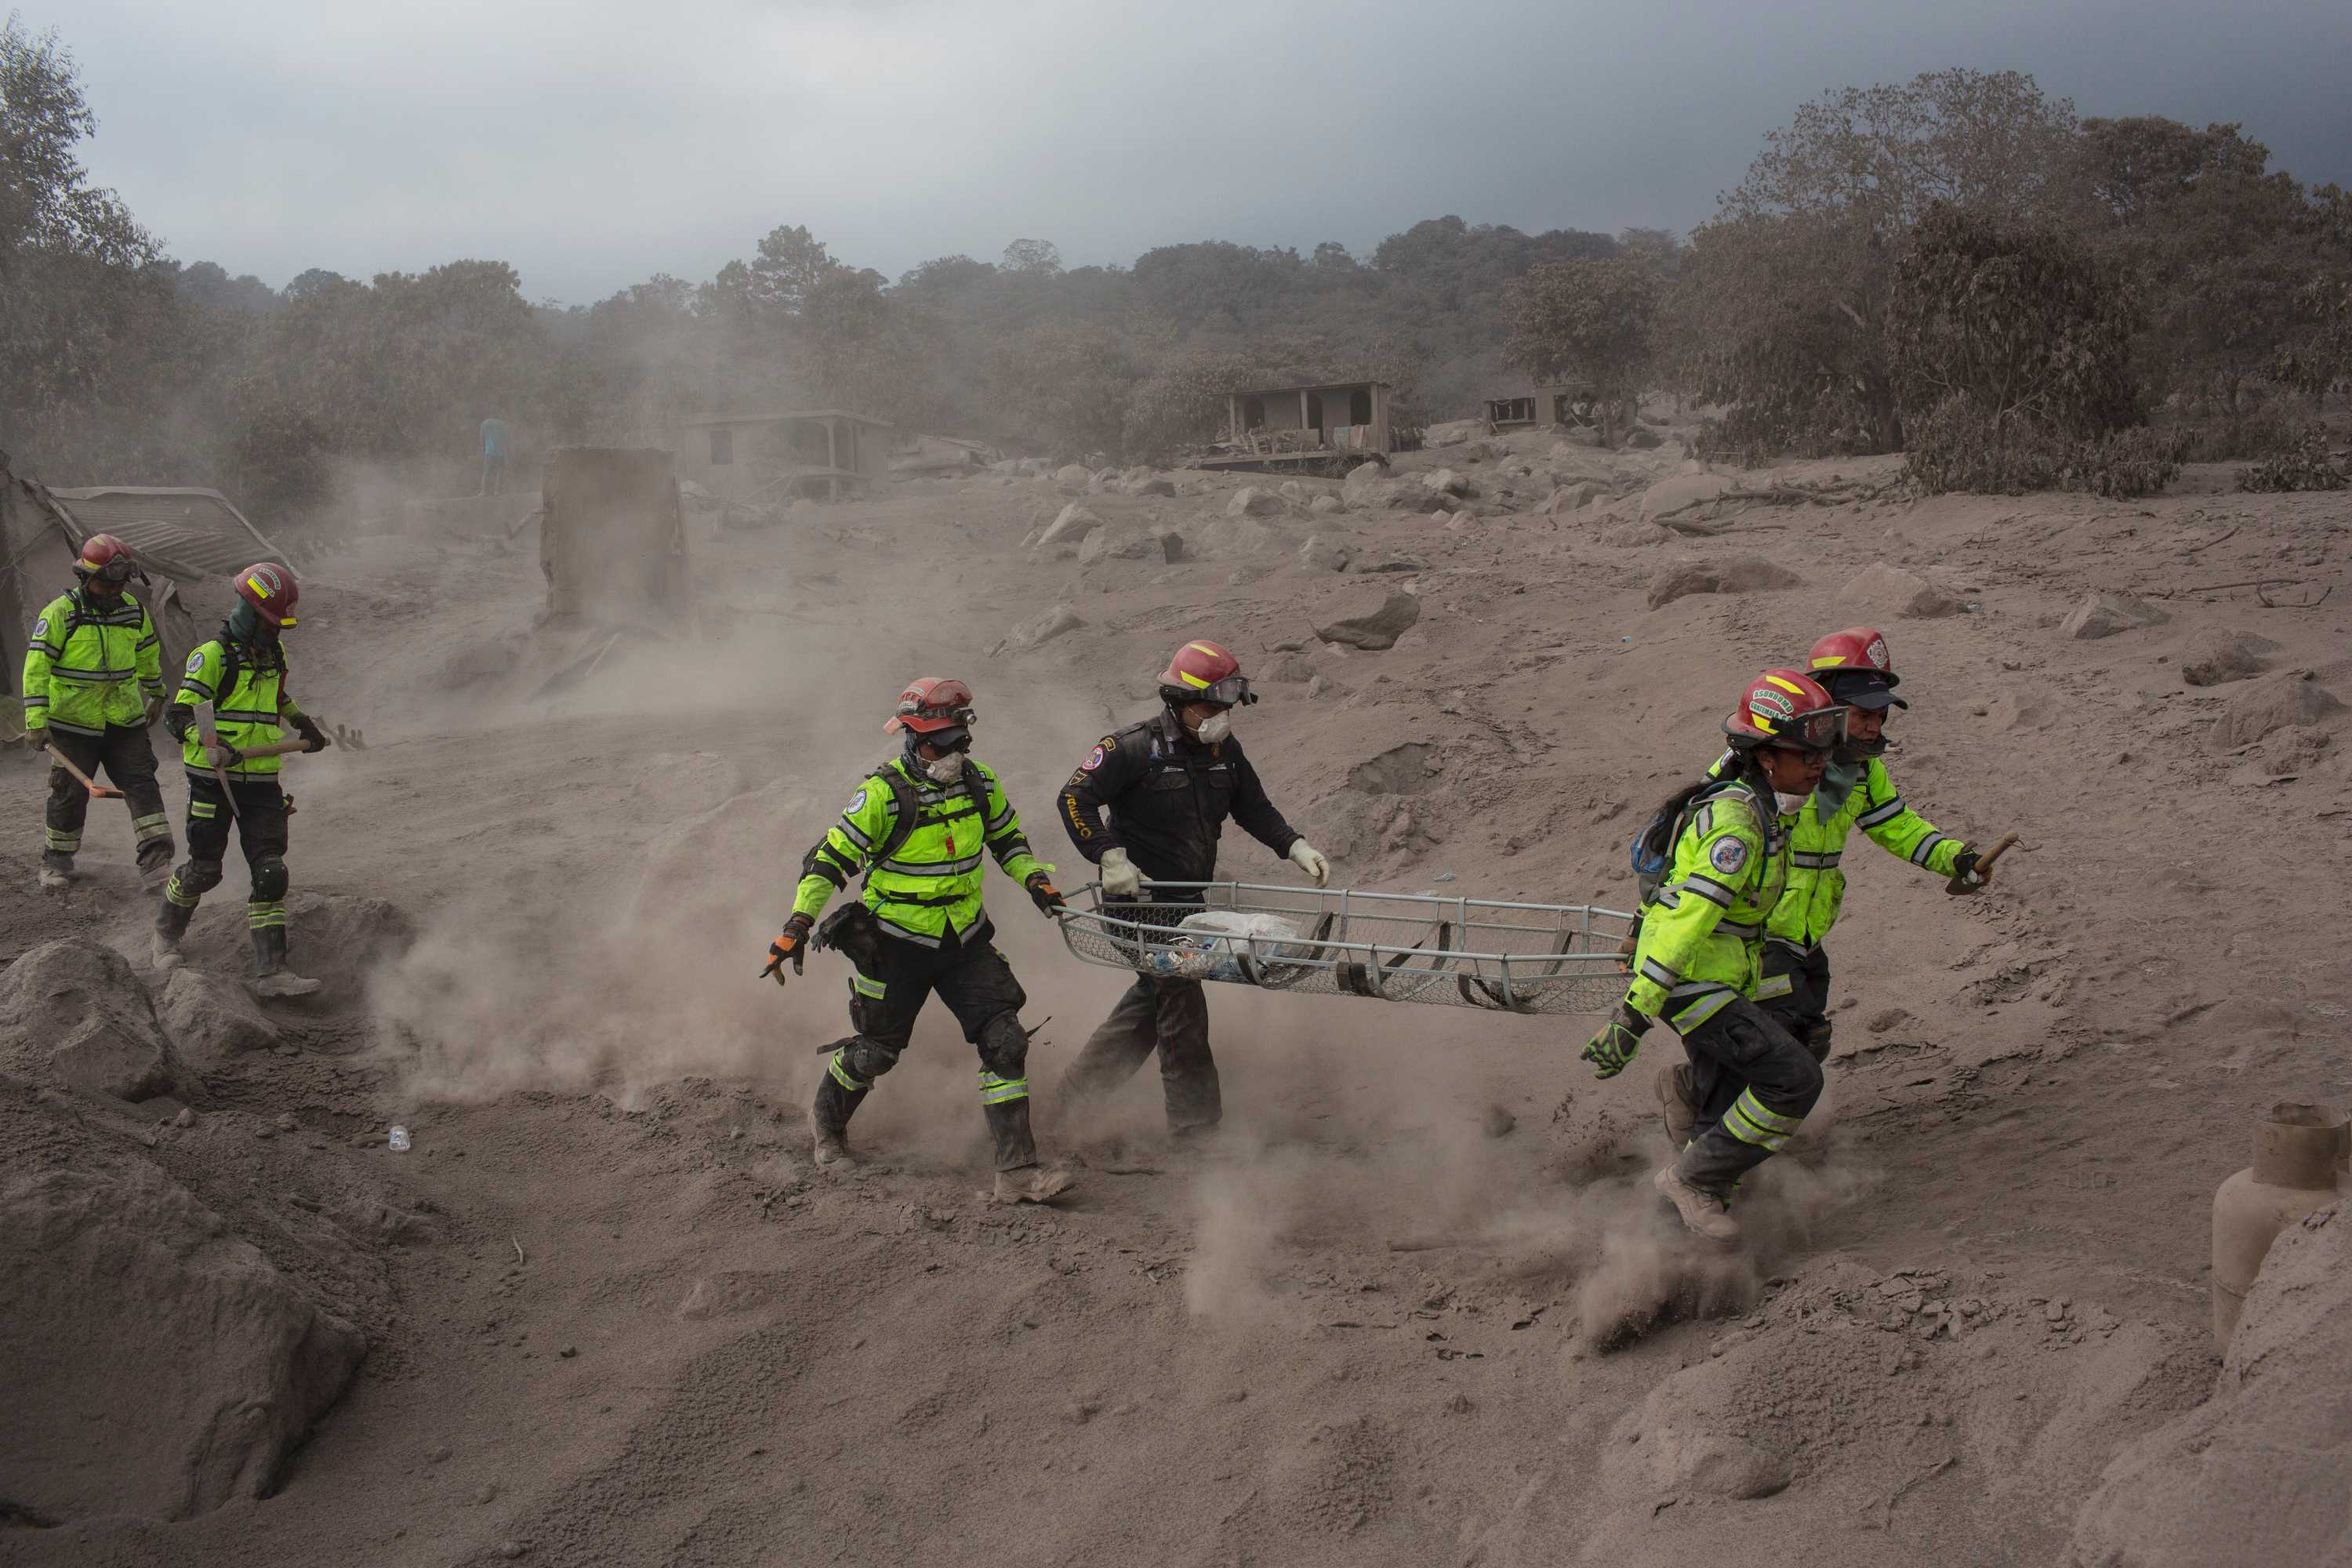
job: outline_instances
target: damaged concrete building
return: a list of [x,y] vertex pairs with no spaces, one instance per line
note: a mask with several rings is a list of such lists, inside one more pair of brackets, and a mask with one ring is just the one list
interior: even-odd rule
[[1385,382],[1370,381],[1234,392],[1228,395],[1226,439],[1213,451],[1197,461],[1199,468],[1263,471],[1341,472],[1364,461],[1382,461],[1400,446],[1391,417],[1392,387]]
[[704,416],[681,421],[674,440],[678,478],[697,485],[722,502],[756,509],[795,499],[845,500],[872,495],[887,478],[895,427],[887,421],[845,410],[823,409]]

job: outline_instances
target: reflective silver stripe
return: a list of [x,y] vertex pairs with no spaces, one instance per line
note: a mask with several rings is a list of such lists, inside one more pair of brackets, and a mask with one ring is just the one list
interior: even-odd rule
[[136,668],[79,668],[52,664],[49,673],[52,678],[93,683],[107,683],[127,681],[137,678]]
[[875,869],[902,875],[923,877],[950,877],[961,875],[980,868],[983,859],[979,854],[950,861],[922,863],[891,860],[878,861]]
[[1767,937],[1767,944],[1779,947],[1801,957],[1810,954],[1813,950],[1814,944],[1802,943],[1776,933]]
[[1670,994],[1669,1006],[1678,1002],[1686,1004],[1666,1019],[1678,1033],[1686,1035],[1713,1017],[1738,996],[1738,993],[1727,986],[1713,984],[1695,984],[1677,987]]
[[1680,976],[1676,972],[1653,959],[1643,958],[1639,966],[1641,976],[1670,990],[1679,984]]
[[244,723],[277,723],[280,715],[275,710],[240,710],[222,708],[215,710],[215,719]]
[[46,721],[48,729],[83,736],[94,737],[104,736],[104,728],[92,729],[51,716]]
[[941,938],[924,935],[908,929],[877,914],[876,918],[877,925],[896,937],[926,947],[936,948],[941,945]]
[[852,821],[845,815],[838,825],[845,836],[859,851],[871,851],[872,843],[866,834]]
[[1799,851],[1792,854],[1792,865],[1801,868],[1829,868],[1837,867],[1842,859],[1842,851],[1820,852],[1808,852]]
[[1755,999],[1759,1001],[1790,995],[1793,994],[1793,976],[1786,973],[1763,977],[1755,992]]
[[1931,832],[1912,852],[1910,859],[1913,864],[1924,867],[1927,864],[1930,854],[1937,846],[1948,840],[1948,837],[1939,832]]
[[1857,826],[1865,829],[1877,826],[1901,814],[1906,809],[1901,796],[1897,795],[1886,803],[1857,817]]
[[1731,908],[1735,896],[1732,889],[1704,876],[1694,873],[1676,887],[1680,889],[1694,893],[1726,909]]
[[1714,928],[1715,934],[1730,936],[1742,941],[1751,940],[1761,934],[1764,928],[1759,924],[1719,921]]
[[200,693],[205,700],[211,700],[215,695],[215,687],[192,676],[184,679],[183,685],[184,689]]

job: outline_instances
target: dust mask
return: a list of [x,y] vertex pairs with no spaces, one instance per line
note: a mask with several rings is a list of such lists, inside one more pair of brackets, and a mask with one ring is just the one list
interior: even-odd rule
[[1229,737],[1232,731],[1232,724],[1229,712],[1221,710],[1203,720],[1194,732],[1196,739],[1205,744],[1215,744]]
[[1777,810],[1781,816],[1796,816],[1801,812],[1809,795],[1805,794],[1792,794],[1776,790],[1774,794]]
[[924,763],[925,773],[933,782],[944,785],[958,782],[961,776],[963,760],[961,753],[950,752],[938,759]]

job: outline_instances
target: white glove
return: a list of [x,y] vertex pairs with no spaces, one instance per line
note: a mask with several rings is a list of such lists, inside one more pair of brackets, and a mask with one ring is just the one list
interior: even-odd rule
[[1327,858],[1302,838],[1294,843],[1288,853],[1288,859],[1313,879],[1318,888],[1328,885],[1329,867]]
[[1112,847],[1104,852],[1098,862],[1101,886],[1105,896],[1115,898],[1132,898],[1139,894],[1142,884],[1141,873],[1130,861],[1127,851],[1122,847]]

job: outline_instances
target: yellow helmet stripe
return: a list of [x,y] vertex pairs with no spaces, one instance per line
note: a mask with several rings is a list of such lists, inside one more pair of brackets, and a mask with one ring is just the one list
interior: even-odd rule
[[1769,675],[1765,678],[1772,684],[1790,693],[1802,695],[1802,689],[1794,683],[1776,675]]

